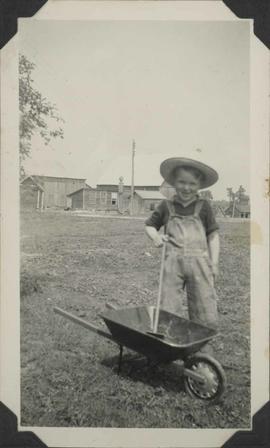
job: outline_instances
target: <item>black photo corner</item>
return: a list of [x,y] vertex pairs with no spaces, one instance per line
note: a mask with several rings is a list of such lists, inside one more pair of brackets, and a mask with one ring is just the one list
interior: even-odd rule
[[[239,18],[246,19],[254,19],[254,34],[270,49],[270,4],[269,0],[222,0],[225,5]],[[41,7],[47,3],[47,0],[0,0],[0,48],[3,48],[6,44],[17,32],[17,17],[32,17]],[[152,2],[156,0],[148,0]]]
[[[270,0],[223,0],[223,2],[238,18],[254,20],[254,34],[270,49]],[[20,17],[32,17],[41,7],[47,3],[47,0],[0,0],[0,48],[2,49],[17,32],[17,19]],[[265,448],[270,446],[270,400],[252,417],[252,429],[249,431],[238,431],[230,438],[226,442],[222,448]],[[0,402],[0,448],[30,448],[35,447],[46,448],[46,446],[33,432],[27,431],[18,431],[17,426],[17,417],[4,403]]]
[[[252,431],[238,431],[230,438],[229,438],[221,448],[268,448],[270,440],[270,427],[269,423],[270,419],[270,403],[269,401],[253,416],[252,423]],[[15,414],[2,403],[0,401],[0,448],[46,448],[46,446],[33,432],[27,431],[18,432],[17,427],[17,418]]]

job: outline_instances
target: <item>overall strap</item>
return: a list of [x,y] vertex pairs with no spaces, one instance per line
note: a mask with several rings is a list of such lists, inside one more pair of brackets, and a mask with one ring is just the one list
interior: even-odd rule
[[168,200],[166,202],[168,208],[169,214],[169,220],[170,218],[170,217],[175,215],[176,214],[175,209],[173,202],[174,201]]
[[194,214],[193,216],[199,217],[200,212],[202,208],[204,201],[199,199],[200,200],[197,200],[195,205]]

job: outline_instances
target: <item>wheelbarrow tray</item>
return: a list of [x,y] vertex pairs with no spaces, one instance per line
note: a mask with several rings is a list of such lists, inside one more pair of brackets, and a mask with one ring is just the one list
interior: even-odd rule
[[179,359],[184,359],[197,351],[217,334],[216,331],[198,323],[188,320],[170,312],[160,309],[159,319],[159,323],[157,332],[163,334],[165,338],[160,338],[148,333],[152,331],[156,308],[152,306],[135,307],[109,310],[101,314],[101,316],[109,329],[113,339],[120,345],[124,346],[144,355],[150,359],[161,362],[170,362]]

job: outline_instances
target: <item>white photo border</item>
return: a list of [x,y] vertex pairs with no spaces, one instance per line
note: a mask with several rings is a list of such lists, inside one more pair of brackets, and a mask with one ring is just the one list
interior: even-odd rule
[[[19,262],[19,178],[18,95],[18,34],[1,50],[1,229],[1,340],[0,394],[2,402],[18,415],[19,431],[33,431],[47,446],[62,447],[173,447],[220,447],[233,433],[242,428],[222,429],[128,429],[104,428],[64,428],[24,427],[20,425],[20,337]],[[253,416],[269,399],[269,212],[269,197],[267,193],[267,184],[269,160],[269,51],[253,34],[253,21],[249,19],[250,25],[251,62],[250,73],[251,79],[250,102],[250,134],[251,216],[251,409]],[[241,21],[220,1],[160,1],[156,2],[144,1],[71,1],[60,0],[47,2],[34,17],[27,20],[152,20]]]

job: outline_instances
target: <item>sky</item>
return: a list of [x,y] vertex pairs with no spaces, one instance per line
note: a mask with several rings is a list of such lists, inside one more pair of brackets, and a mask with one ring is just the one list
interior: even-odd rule
[[135,168],[135,184],[146,182],[152,185],[163,181],[158,172],[161,161],[168,157],[187,157],[200,160],[216,169],[219,174],[219,182],[211,188],[215,199],[225,199],[227,186],[237,189],[240,184],[249,192],[249,23],[240,21],[211,22],[159,21],[60,21],[21,19],[19,29],[19,40],[20,52],[37,65],[32,76],[36,88],[48,99],[57,106],[60,116],[64,119],[64,139],[53,139],[47,147],[38,135],[33,137],[31,157],[25,164],[26,173],[85,178],[93,188],[97,183],[118,183],[119,176],[123,175],[125,184],[130,184],[132,139],[136,141]]

